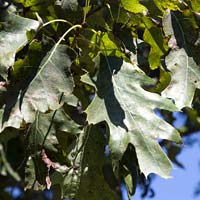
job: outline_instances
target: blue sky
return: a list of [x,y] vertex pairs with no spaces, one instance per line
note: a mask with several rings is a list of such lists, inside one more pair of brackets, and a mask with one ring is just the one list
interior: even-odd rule
[[[194,195],[194,191],[197,186],[197,184],[200,180],[200,146],[200,133],[193,135],[193,139],[198,139],[198,143],[197,141],[193,146],[189,146],[185,145],[182,152],[178,156],[178,160],[184,165],[185,169],[181,169],[174,165],[175,170],[172,170],[171,175],[174,177],[170,179],[163,179],[157,176],[153,181],[152,183],[152,187],[156,193],[155,197],[153,198],[145,198],[145,200],[196,200],[200,199],[200,196],[196,197]],[[135,195],[134,194],[133,200],[141,200],[140,193],[141,195],[141,193],[138,189]],[[129,199],[125,196],[124,195],[124,200],[128,200]]]

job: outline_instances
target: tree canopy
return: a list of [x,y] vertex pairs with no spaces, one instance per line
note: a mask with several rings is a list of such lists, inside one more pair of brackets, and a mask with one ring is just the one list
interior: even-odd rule
[[[200,70],[199,66],[200,38],[199,32],[200,20],[200,1],[154,0],[15,0],[11,1],[0,1],[0,163],[0,188],[4,190],[8,186],[18,186],[24,189],[26,198],[46,188],[52,190],[56,200],[66,198],[78,200],[103,199],[115,200],[121,197],[120,184],[124,183],[127,189],[129,198],[134,195],[137,184],[143,184],[148,175],[153,173],[165,178],[169,178],[172,167],[171,161],[181,166],[175,157],[180,153],[182,146],[182,138],[199,129],[199,106]],[[173,128],[174,117],[173,112],[183,112],[187,117],[186,123],[180,128]],[[5,199],[7,195],[2,193],[0,197]]]

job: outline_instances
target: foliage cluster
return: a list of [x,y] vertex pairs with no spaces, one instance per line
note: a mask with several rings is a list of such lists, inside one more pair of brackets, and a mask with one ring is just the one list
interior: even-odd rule
[[[180,0],[33,0],[14,0],[8,8],[7,1],[0,2],[0,117],[1,121],[0,132],[0,189],[16,184],[25,189],[26,199],[31,199],[31,195],[47,188],[54,192],[54,199],[61,199],[65,197],[80,200],[101,199],[112,200],[120,198],[120,184],[124,183],[127,189],[129,198],[134,194],[137,183],[141,184],[149,174],[154,173],[164,178],[170,178],[169,173],[172,167],[171,160],[181,167],[175,156],[180,152],[180,146],[175,145],[182,143],[180,133],[184,136],[191,132],[199,129],[199,95],[196,89],[200,88],[200,70],[199,66],[200,38],[199,32],[200,18],[200,1]],[[187,114],[186,125],[177,130],[172,125],[174,120],[172,112],[181,111]],[[156,111],[162,115],[162,119],[157,116]],[[0,197],[4,199],[6,194],[1,193]],[[167,155],[163,151],[161,147],[165,148]]]

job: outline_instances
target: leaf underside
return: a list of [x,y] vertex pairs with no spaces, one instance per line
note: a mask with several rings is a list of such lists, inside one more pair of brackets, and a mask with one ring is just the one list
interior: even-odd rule
[[[170,36],[170,40],[169,40],[168,44],[172,49],[165,59],[165,63],[167,68],[170,72],[171,77],[171,81],[167,88],[164,91],[163,89],[162,96],[174,99],[175,103],[176,103],[177,107],[181,109],[185,107],[192,107],[192,103],[194,95],[196,88],[200,89],[200,80],[199,57],[198,53],[199,51],[197,34],[197,30],[195,22],[192,16],[188,17],[188,15],[185,16],[178,13],[168,12],[164,15],[163,22],[164,32],[166,36]],[[191,31],[194,32],[194,36],[192,38],[190,34]],[[192,24],[188,23],[192,21]]]
[[185,50],[183,48],[181,49],[171,51],[169,55],[166,58],[166,65],[169,70],[170,70],[171,76],[171,81],[167,88],[162,92],[162,95],[167,97],[170,98],[174,99],[176,104],[180,109],[186,107],[192,107],[192,102],[196,88],[200,88],[200,69],[198,65],[195,62],[193,58],[188,56]]
[[0,75],[5,79],[7,79],[7,71],[9,67],[13,66],[13,65],[15,61],[15,56],[17,52],[27,44],[28,40],[26,35],[27,31],[33,30],[37,30],[39,26],[39,22],[31,19],[21,17],[17,15],[10,13],[2,11],[1,10],[0,17],[0,21],[3,25],[3,30],[0,31],[0,50],[1,48],[0,55]]
[[86,111],[88,123],[96,124],[105,120],[108,125],[110,132],[110,139],[109,144],[113,160],[120,160],[129,143],[133,144],[136,150],[138,160],[141,172],[142,172],[147,176],[151,173],[156,173],[163,177],[169,177],[169,172],[171,168],[171,163],[160,147],[157,141],[159,138],[174,141],[179,143],[181,139],[178,132],[170,125],[156,116],[154,112],[155,108],[173,111],[177,111],[176,106],[171,101],[164,98],[157,94],[151,93],[143,89],[141,85],[145,83],[149,84],[153,81],[145,75],[137,66],[126,62],[121,59],[114,57],[105,57],[101,56],[100,69],[96,83],[97,93],[94,99]]
[[[62,104],[62,97],[71,95],[73,88],[73,80],[70,74],[71,59],[69,57],[67,53],[68,46],[64,45],[55,45],[47,54],[42,61],[39,66],[21,66],[23,67],[36,69],[32,75],[30,75],[34,77],[27,77],[27,79],[22,79],[12,86],[9,87],[6,93],[7,97],[4,110],[1,111],[2,122],[2,129],[10,126],[19,128],[24,119],[28,123],[32,123],[35,119],[36,112],[39,111],[44,113],[50,110],[55,110],[59,108]],[[65,62],[61,61],[65,59]]]

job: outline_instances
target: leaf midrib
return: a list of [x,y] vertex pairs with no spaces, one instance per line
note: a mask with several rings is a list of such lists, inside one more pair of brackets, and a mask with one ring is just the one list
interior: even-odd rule
[[[124,103],[122,95],[120,95],[119,87],[118,86],[115,80],[115,78],[111,70],[111,67],[107,58],[106,57],[106,61],[108,65],[109,71],[111,75],[113,83],[114,86],[115,84],[116,91],[118,94],[118,98],[121,99],[122,107],[124,107],[126,112],[131,116],[132,120],[135,125],[135,127],[137,127],[138,132],[142,138],[142,141],[143,139],[145,145],[148,150],[148,151],[151,155],[152,159],[159,165],[158,169],[159,167],[160,172],[163,172],[162,167],[160,165],[159,159],[158,161],[157,158],[153,156],[153,152],[152,154],[150,147],[146,141],[145,143],[145,138],[142,133],[143,133],[142,129],[139,124],[138,126],[135,121],[134,117],[129,110],[127,105],[125,104],[127,103]],[[131,133],[131,130],[130,131]],[[146,174],[145,175],[146,177]]]

